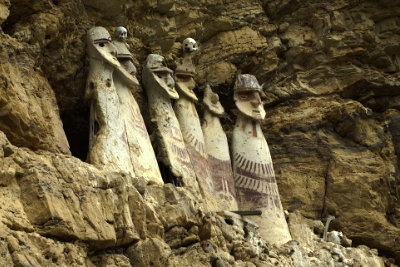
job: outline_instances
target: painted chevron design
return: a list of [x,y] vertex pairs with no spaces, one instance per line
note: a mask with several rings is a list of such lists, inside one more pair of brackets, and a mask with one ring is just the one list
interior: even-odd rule
[[137,132],[139,132],[140,135],[145,138],[149,138],[148,135],[147,130],[146,128],[139,109],[131,106],[131,110],[133,121],[133,126]]
[[272,165],[271,163],[261,163],[252,161],[245,158],[241,155],[237,153],[236,152],[233,156],[234,161],[234,165],[243,171],[245,171],[251,176],[261,176],[261,177],[266,175],[269,176],[275,176]]
[[242,155],[236,153],[233,155],[235,170],[234,175],[235,187],[240,188],[246,189],[273,196],[279,196],[278,190],[274,173],[273,168],[271,163],[263,163],[252,161],[247,159]]
[[172,126],[170,127],[171,135],[172,139],[176,141],[176,142],[183,143],[183,140],[181,136],[181,130],[176,127]]
[[268,194],[269,195],[277,196],[279,195],[278,190],[276,184],[258,180],[253,179],[245,176],[239,175],[235,175],[234,178],[236,187],[241,188],[245,188],[256,191],[260,193]]
[[192,146],[195,150],[203,156],[205,157],[206,155],[205,144],[197,139],[193,134],[189,133],[188,133],[185,138],[186,142]]
[[258,208],[267,209],[273,211],[275,215],[279,218],[280,216],[280,212],[276,213],[276,209],[281,210],[282,208],[280,201],[279,195],[271,195],[266,193],[262,193],[246,188],[241,188],[240,190],[242,194],[240,194],[242,199],[242,201],[244,201],[248,203],[251,203],[255,206],[252,208]]
[[173,154],[178,162],[179,162],[188,168],[190,168],[191,170],[192,166],[189,157],[186,150],[180,147],[179,147],[173,143],[170,143],[171,149]]
[[232,169],[230,160],[226,160],[224,161],[214,157],[210,155],[208,155],[208,159],[213,179],[215,190],[217,191],[231,194],[234,198],[236,198],[236,194],[234,185]]

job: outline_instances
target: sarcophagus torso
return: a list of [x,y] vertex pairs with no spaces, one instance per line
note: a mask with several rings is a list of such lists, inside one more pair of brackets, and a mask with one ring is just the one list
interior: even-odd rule
[[123,125],[121,123],[121,112],[119,100],[113,80],[113,72],[118,69],[123,72],[121,66],[116,57],[117,53],[115,46],[112,45],[110,36],[106,29],[102,27],[96,27],[89,30],[87,36],[87,47],[90,64],[89,73],[87,83],[87,95],[89,95],[91,100],[90,113],[90,122],[89,145],[88,162],[93,164],[100,168],[104,168],[115,171],[122,171],[127,173],[134,177],[135,175],[129,154],[127,142]]
[[260,217],[256,216],[251,218],[259,225],[259,232],[264,239],[275,244],[282,244],[292,239],[290,235],[281,204],[270,152],[259,123],[265,116],[265,111],[262,105],[259,93],[261,89],[255,77],[251,75],[238,75],[235,85],[234,93],[235,103],[239,110],[239,112],[232,136],[232,153],[234,177],[239,206],[240,210],[261,210],[262,214]]
[[133,58],[125,42],[126,34],[126,29],[122,27],[119,27],[116,32],[113,43],[117,49],[117,58],[121,65],[131,77],[131,81],[126,79],[120,72],[114,72],[114,82],[119,99],[121,115],[121,123],[124,129],[125,138],[128,146],[130,159],[133,164],[133,166],[136,176],[140,176],[146,179],[146,180],[158,183],[163,183],[157,161],[146,127],[138,105],[132,93],[132,86],[140,86],[135,76],[136,69],[133,63]]
[[[177,67],[175,74],[176,87],[180,97],[175,103],[174,108],[182,133],[185,144],[197,179],[209,208],[213,210],[217,209],[213,194],[213,187],[205,144],[199,117],[196,108],[195,103],[198,99],[193,91],[196,85],[194,79],[195,69],[191,59],[190,53],[197,50],[195,41],[188,37],[183,43],[184,56],[181,63]],[[184,45],[189,44],[189,46]]]
[[203,103],[205,104],[204,120],[203,121],[202,127],[211,175],[213,183],[213,187],[218,204],[218,210],[228,210],[232,211],[238,209],[234,184],[230,153],[226,135],[222,127],[219,116],[223,115],[224,110],[219,101],[218,95],[212,92],[211,88],[207,86],[205,91]]
[[159,161],[170,170],[175,177],[182,179],[183,184],[198,189],[198,187],[194,171],[187,151],[183,139],[179,123],[177,119],[170,100],[179,98],[175,88],[175,83],[172,77],[172,71],[166,66],[164,58],[159,55],[151,54],[147,57],[146,64],[143,69],[143,82],[147,93],[150,111],[150,116],[155,129],[155,148]]

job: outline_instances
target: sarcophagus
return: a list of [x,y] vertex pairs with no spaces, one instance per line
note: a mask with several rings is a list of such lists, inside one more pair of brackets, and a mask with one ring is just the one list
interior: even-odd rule
[[191,38],[186,38],[183,43],[183,58],[176,68],[175,75],[176,86],[180,97],[175,103],[174,108],[182,133],[185,144],[198,182],[203,194],[203,197],[211,210],[217,209],[213,194],[213,187],[205,144],[199,117],[196,108],[195,104],[198,100],[193,90],[196,85],[194,80],[195,70],[192,60],[192,54],[197,51],[197,43]]
[[164,176],[169,176],[168,171],[172,177],[165,177],[166,180],[171,179],[172,182],[178,185],[192,186],[193,188],[198,190],[198,187],[195,175],[182,135],[179,123],[171,104],[171,99],[178,99],[179,96],[175,89],[175,83],[172,76],[173,72],[166,65],[164,57],[154,54],[150,54],[147,58],[142,74],[143,78],[143,83],[147,93],[150,111],[150,116],[155,129],[155,148],[158,160],[167,170]]
[[117,59],[117,49],[112,43],[108,31],[102,27],[96,27],[89,30],[87,34],[87,53],[90,63],[86,89],[86,94],[90,101],[90,117],[89,150],[87,161],[95,165],[99,168],[126,172],[133,177],[135,176],[133,164],[129,155],[129,149],[124,127],[121,123],[121,110],[118,95],[113,80],[113,75],[114,71],[118,71],[127,82],[134,83],[134,79],[131,76],[121,65]]
[[117,71],[114,72],[113,78],[120,104],[120,118],[128,148],[129,156],[131,162],[136,176],[141,176],[150,182],[163,183],[159,168],[153,148],[139,107],[132,93],[133,86],[140,86],[135,76],[136,68],[133,63],[133,57],[129,50],[125,41],[127,37],[127,30],[123,27],[118,27],[114,35],[113,43],[117,50],[117,58],[121,65],[127,72],[131,76],[131,80],[127,80],[124,75]]
[[212,91],[209,85],[207,85],[205,90],[203,102],[205,107],[203,122],[202,127],[211,175],[213,182],[214,190],[219,210],[228,210],[233,211],[238,209],[231,162],[230,153],[227,138],[220,121],[220,116],[224,115],[224,109],[219,101],[219,96]]
[[256,79],[253,75],[244,74],[237,76],[234,89],[234,98],[235,104],[239,111],[236,123],[233,131],[232,146],[233,171],[239,206],[240,210],[261,210],[263,215],[250,218],[255,221],[259,226],[260,235],[267,241],[279,245],[285,243],[291,239],[286,220],[283,212],[269,148],[261,129],[259,121],[264,119],[265,113],[260,97],[261,87]]

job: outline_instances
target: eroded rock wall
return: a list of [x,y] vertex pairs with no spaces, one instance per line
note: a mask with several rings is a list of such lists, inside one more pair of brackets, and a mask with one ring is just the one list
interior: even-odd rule
[[[298,210],[308,218],[323,219],[329,214],[337,216],[331,227],[344,232],[356,244],[364,244],[377,249],[381,254],[400,259],[400,180],[399,175],[400,143],[400,74],[400,4],[395,1],[265,1],[187,1],[157,0],[130,1],[0,0],[1,43],[0,90],[0,130],[6,135],[2,138],[4,155],[1,159],[2,223],[10,230],[29,239],[26,244],[48,238],[50,243],[58,239],[68,243],[68,250],[81,255],[65,262],[85,262],[85,253],[107,247],[122,246],[140,241],[133,249],[100,254],[93,262],[123,263],[129,261],[127,257],[150,247],[168,254],[169,250],[157,241],[144,239],[150,237],[166,241],[170,248],[189,247],[190,253],[196,254],[196,236],[207,225],[204,216],[197,215],[202,205],[176,208],[181,197],[201,202],[184,190],[153,187],[147,190],[163,191],[161,199],[145,198],[143,184],[131,190],[122,186],[124,178],[117,174],[105,174],[73,157],[53,153],[68,153],[69,142],[73,156],[84,160],[87,152],[88,122],[88,104],[83,99],[88,63],[85,58],[85,35],[87,30],[96,25],[104,26],[112,33],[117,26],[124,25],[129,30],[128,42],[140,75],[141,65],[148,53],[159,53],[165,56],[172,68],[180,54],[180,42],[190,35],[200,43],[200,53],[195,59],[198,73],[197,84],[211,82],[229,115],[222,121],[229,136],[234,120],[231,82],[238,71],[255,74],[264,87],[267,115],[263,128],[271,150],[283,206],[290,211]],[[176,222],[184,228],[181,241],[173,241],[168,227]],[[147,121],[147,105],[141,88],[137,88],[135,94]],[[6,240],[8,251],[16,263],[12,241]],[[179,215],[167,216],[165,202]],[[228,246],[226,252],[235,256],[236,250]],[[32,265],[44,265],[37,259]],[[51,256],[43,256],[45,260],[51,260]],[[206,263],[206,256],[198,261]],[[68,141],[62,131],[63,125]]]

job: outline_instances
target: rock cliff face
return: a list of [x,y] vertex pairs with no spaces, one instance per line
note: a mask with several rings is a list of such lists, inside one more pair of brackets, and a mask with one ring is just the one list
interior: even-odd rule
[[[126,1],[60,0],[0,0],[0,163],[0,246],[2,266],[94,265],[105,266],[185,266],[191,264],[195,266],[266,266],[270,264],[302,266],[338,265],[375,266],[400,262],[400,180],[399,176],[400,140],[400,3],[396,1],[334,1],[250,0],[202,1],[158,0]],[[196,56],[198,95],[202,94],[202,85],[209,81],[228,114],[222,121],[229,137],[234,122],[232,82],[238,72],[254,74],[263,85],[267,116],[262,126],[271,150],[283,207],[289,211],[289,227],[295,240],[280,248],[275,248],[259,240],[252,224],[230,213],[210,214],[202,210],[203,200],[184,188],[167,185],[146,185],[142,179],[128,187],[122,174],[102,172],[83,162],[87,155],[89,115],[88,105],[83,98],[88,66],[85,53],[85,31],[96,25],[104,26],[112,33],[117,26],[123,25],[129,30],[128,42],[141,78],[141,66],[149,52],[163,54],[172,68],[180,54],[181,42],[187,37],[194,37],[200,44],[200,53]],[[353,240],[352,246],[366,245],[378,251],[363,246],[347,249],[319,239],[315,220],[324,220],[329,215],[337,216],[331,226]],[[141,88],[136,88],[135,96],[148,123],[146,99]]]

